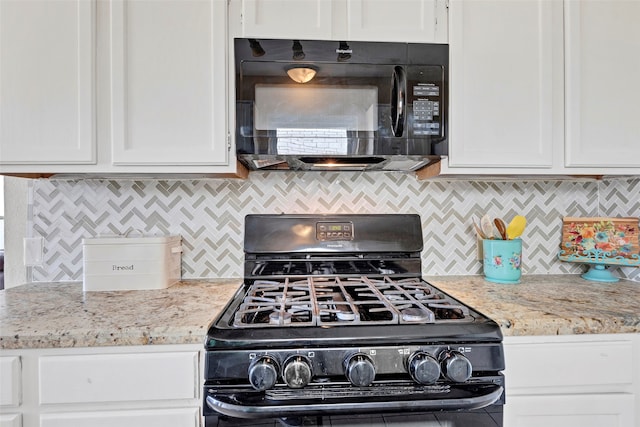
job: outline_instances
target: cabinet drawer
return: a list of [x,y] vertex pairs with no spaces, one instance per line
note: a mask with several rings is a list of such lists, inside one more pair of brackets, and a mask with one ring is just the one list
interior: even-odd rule
[[542,387],[626,385],[632,384],[633,378],[633,347],[631,342],[623,341],[608,341],[606,342],[580,342],[511,344],[505,345],[506,373],[510,390]]
[[0,358],[0,406],[16,406],[20,405],[21,393],[21,366],[19,357],[15,356],[16,357],[4,357]]
[[166,400],[171,399],[193,399],[199,396],[198,352],[169,352],[165,353],[85,355],[69,356],[46,356],[39,359],[40,404],[46,404],[139,401]]
[[550,427],[628,427],[635,426],[634,397],[630,394],[622,394],[613,393],[609,394],[560,395],[548,396],[516,396],[508,397],[504,410],[504,425],[511,427],[537,427],[541,426]]
[[102,411],[75,413],[68,413],[48,414],[41,416],[40,423],[40,427],[111,427],[115,426],[122,427],[197,427],[199,422],[199,412],[198,408],[177,408],[173,409],[137,410],[111,412],[113,411]]

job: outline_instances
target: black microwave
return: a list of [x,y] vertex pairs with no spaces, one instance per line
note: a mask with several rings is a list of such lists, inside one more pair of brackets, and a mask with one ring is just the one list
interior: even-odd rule
[[251,170],[417,170],[448,155],[448,44],[434,44],[267,39],[234,39],[236,112],[235,139],[238,159]]

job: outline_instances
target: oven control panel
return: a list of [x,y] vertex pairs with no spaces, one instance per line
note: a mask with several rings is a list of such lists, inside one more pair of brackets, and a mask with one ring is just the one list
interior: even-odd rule
[[307,349],[289,349],[214,351],[208,353],[205,365],[207,379],[230,381],[236,384],[249,382],[253,389],[261,391],[284,385],[291,389],[302,388],[312,384],[326,384],[347,381],[357,387],[367,387],[383,378],[410,381],[422,385],[466,383],[479,380],[471,374],[484,375],[488,372],[496,373],[504,369],[501,343],[472,344],[445,345],[362,347],[335,347]]
[[353,240],[354,232],[353,223],[349,222],[318,222],[316,225],[316,239],[320,241],[344,241]]

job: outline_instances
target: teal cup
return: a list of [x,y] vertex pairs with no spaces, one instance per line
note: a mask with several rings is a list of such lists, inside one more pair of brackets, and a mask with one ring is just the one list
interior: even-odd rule
[[490,282],[509,284],[516,284],[520,282],[521,274],[522,250],[522,239],[504,240],[499,240],[483,239],[483,264],[485,279]]

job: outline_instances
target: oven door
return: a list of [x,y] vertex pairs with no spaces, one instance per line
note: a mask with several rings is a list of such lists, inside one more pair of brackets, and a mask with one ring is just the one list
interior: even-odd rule
[[211,415],[205,416],[205,427],[254,426],[258,427],[293,426],[329,426],[334,427],[338,426],[347,427],[356,426],[379,427],[409,427],[413,426],[428,427],[503,427],[503,405],[493,405],[483,409],[468,411],[443,411],[400,413],[349,415],[319,416],[309,416],[282,418],[278,419],[273,418],[257,420],[253,419],[238,419],[217,415]]
[[[504,377],[500,375],[477,383],[472,382],[464,384],[424,386],[379,383],[369,387],[361,388],[348,386],[338,387],[312,387],[296,390],[281,387],[264,392],[250,391],[245,388],[235,389],[229,386],[204,386],[204,413],[209,426],[218,425],[236,425],[241,422],[261,422],[265,420],[303,420],[305,426],[320,421],[320,425],[351,425],[356,413],[364,425],[395,425],[401,425],[415,419],[433,420],[435,425],[458,426],[502,426],[502,406],[504,402]],[[324,423],[323,419],[332,421]]]

